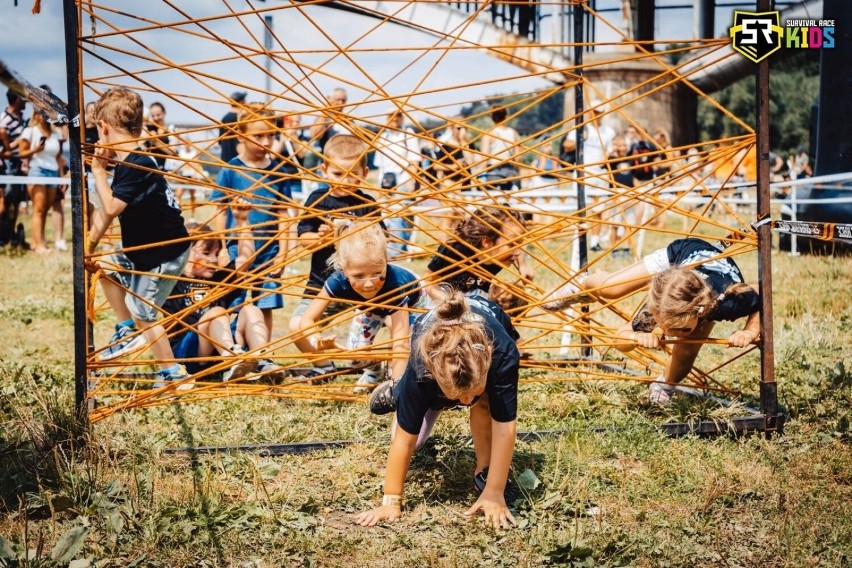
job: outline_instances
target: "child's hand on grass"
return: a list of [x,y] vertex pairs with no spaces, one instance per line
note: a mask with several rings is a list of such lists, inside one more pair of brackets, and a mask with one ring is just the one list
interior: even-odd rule
[[375,526],[379,521],[386,520],[394,521],[398,520],[401,515],[401,506],[389,504],[377,507],[371,510],[360,513],[354,516],[354,523],[364,527],[370,527]]
[[494,497],[490,496],[486,488],[473,505],[464,514],[468,516],[474,515],[477,511],[481,510],[484,514],[486,524],[492,526],[496,529],[508,529],[512,525],[517,525],[517,522],[508,508],[502,495],[497,493]]

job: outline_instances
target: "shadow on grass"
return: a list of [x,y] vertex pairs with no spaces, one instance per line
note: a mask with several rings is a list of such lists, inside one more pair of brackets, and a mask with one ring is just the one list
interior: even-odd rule
[[203,525],[209,536],[209,541],[213,547],[218,565],[225,565],[224,550],[222,544],[217,534],[216,525],[214,521],[215,513],[212,509],[210,501],[206,493],[202,490],[203,468],[200,458],[200,454],[194,449],[196,445],[192,429],[188,423],[181,404],[175,404],[173,407],[176,420],[180,428],[180,436],[188,451],[193,482],[193,491],[200,501],[202,517],[204,521]]

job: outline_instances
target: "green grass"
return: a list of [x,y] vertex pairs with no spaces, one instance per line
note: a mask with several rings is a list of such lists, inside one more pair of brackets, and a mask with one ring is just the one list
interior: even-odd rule
[[[559,429],[563,434],[517,445],[515,467],[529,489],[515,509],[521,527],[498,533],[462,515],[475,498],[472,489],[473,456],[463,412],[444,414],[429,445],[414,458],[406,489],[406,507],[401,521],[369,530],[353,526],[349,517],[380,500],[389,419],[370,415],[362,405],[233,398],[118,414],[97,424],[86,434],[74,422],[70,258],[0,255],[0,318],[4,333],[0,353],[0,565],[67,566],[69,558],[91,559],[93,566],[542,566],[849,566],[852,562],[852,363],[852,308],[848,305],[851,260],[774,255],[776,370],[781,401],[792,415],[784,436],[672,440],[660,435],[655,425],[668,419],[683,420],[699,417],[725,420],[732,413],[707,402],[682,401],[665,411],[647,409],[641,385],[617,382],[529,384],[521,388],[520,430]],[[163,454],[163,449],[195,445],[225,445],[333,439],[358,440],[346,448],[275,458],[239,453],[192,457]],[[757,357],[747,357],[720,375],[753,403],[757,392]],[[723,351],[709,349],[701,356],[710,362]],[[29,563],[4,558],[23,558],[31,550]]]

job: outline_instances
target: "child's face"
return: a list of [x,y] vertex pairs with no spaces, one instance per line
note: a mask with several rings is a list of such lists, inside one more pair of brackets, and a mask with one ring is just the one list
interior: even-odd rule
[[245,126],[245,130],[241,135],[244,146],[244,151],[249,158],[256,159],[264,157],[269,151],[274,140],[275,124],[265,121],[258,121],[250,123]]
[[339,196],[346,194],[348,189],[350,191],[359,187],[363,182],[367,175],[367,168],[362,164],[362,160],[357,158],[353,159],[335,159],[329,163],[323,164],[322,169],[325,178],[330,186],[332,195]]
[[500,231],[501,235],[494,241],[488,238],[483,239],[482,249],[490,249],[488,253],[491,257],[489,261],[504,265],[511,263],[523,253],[519,245],[519,239],[524,233],[524,228],[513,219],[504,223]]
[[677,337],[682,338],[690,336],[695,330],[698,324],[699,319],[697,315],[690,315],[684,320],[679,321],[676,327],[668,327],[661,323],[659,325],[660,327],[667,336]]
[[613,139],[613,150],[616,156],[623,157],[627,155],[628,150],[626,140],[622,136],[617,138]]
[[201,279],[208,279],[212,278],[218,268],[217,264],[220,245],[210,241],[200,241],[193,244],[190,250],[190,253],[185,274],[191,277]]
[[382,259],[361,258],[363,259],[353,259],[349,261],[343,271],[354,290],[365,299],[371,299],[376,296],[384,284],[386,278],[387,268],[387,261]]

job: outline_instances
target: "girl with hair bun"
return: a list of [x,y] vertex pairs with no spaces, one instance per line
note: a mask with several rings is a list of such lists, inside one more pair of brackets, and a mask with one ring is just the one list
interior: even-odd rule
[[481,494],[465,514],[472,515],[482,509],[487,523],[497,528],[506,528],[516,521],[506,505],[518,495],[509,476],[516,435],[517,392],[520,355],[515,344],[518,335],[505,313],[489,299],[466,297],[459,291],[447,291],[446,299],[416,321],[412,337],[411,355],[401,379],[384,383],[377,387],[370,400],[371,411],[377,414],[395,412],[384,483],[384,496],[380,506],[355,516],[355,523],[364,526],[372,526],[383,520],[396,520],[401,514],[403,487],[411,456],[425,443],[438,416],[443,410],[463,406],[470,407],[470,427],[475,451],[474,486]]
[[[594,297],[602,299],[618,299],[649,286],[646,303],[633,319],[615,333],[624,342],[616,347],[622,351],[629,351],[638,346],[651,349],[660,349],[663,336],[694,340],[707,339],[717,321],[747,318],[743,329],[733,332],[728,339],[729,346],[742,348],[753,343],[760,334],[760,299],[756,288],[745,283],[739,268],[731,258],[723,256],[717,246],[697,238],[686,238],[676,240],[632,265],[616,272],[601,271],[570,281],[549,295],[542,307],[553,312],[577,303],[587,303]],[[649,400],[652,404],[663,406],[669,403],[677,385],[688,375],[702,346],[701,342],[672,344],[670,358],[663,373],[650,385]]]
[[[400,377],[404,371],[410,331],[409,324],[414,315],[411,309],[421,304],[422,291],[418,276],[410,270],[388,263],[388,245],[383,228],[377,223],[351,223],[342,219],[335,227],[336,250],[327,263],[335,270],[326,280],[320,292],[311,300],[299,322],[299,331],[306,332],[295,343],[305,353],[315,353],[335,346],[334,336],[321,337],[317,328],[317,322],[355,305],[356,315],[351,324],[347,349],[362,349],[371,345],[386,319],[390,320],[390,332],[394,357],[391,364],[391,378]],[[376,364],[366,368],[356,384],[356,392],[364,392],[381,381]],[[310,376],[319,376],[328,372],[320,368]]]

